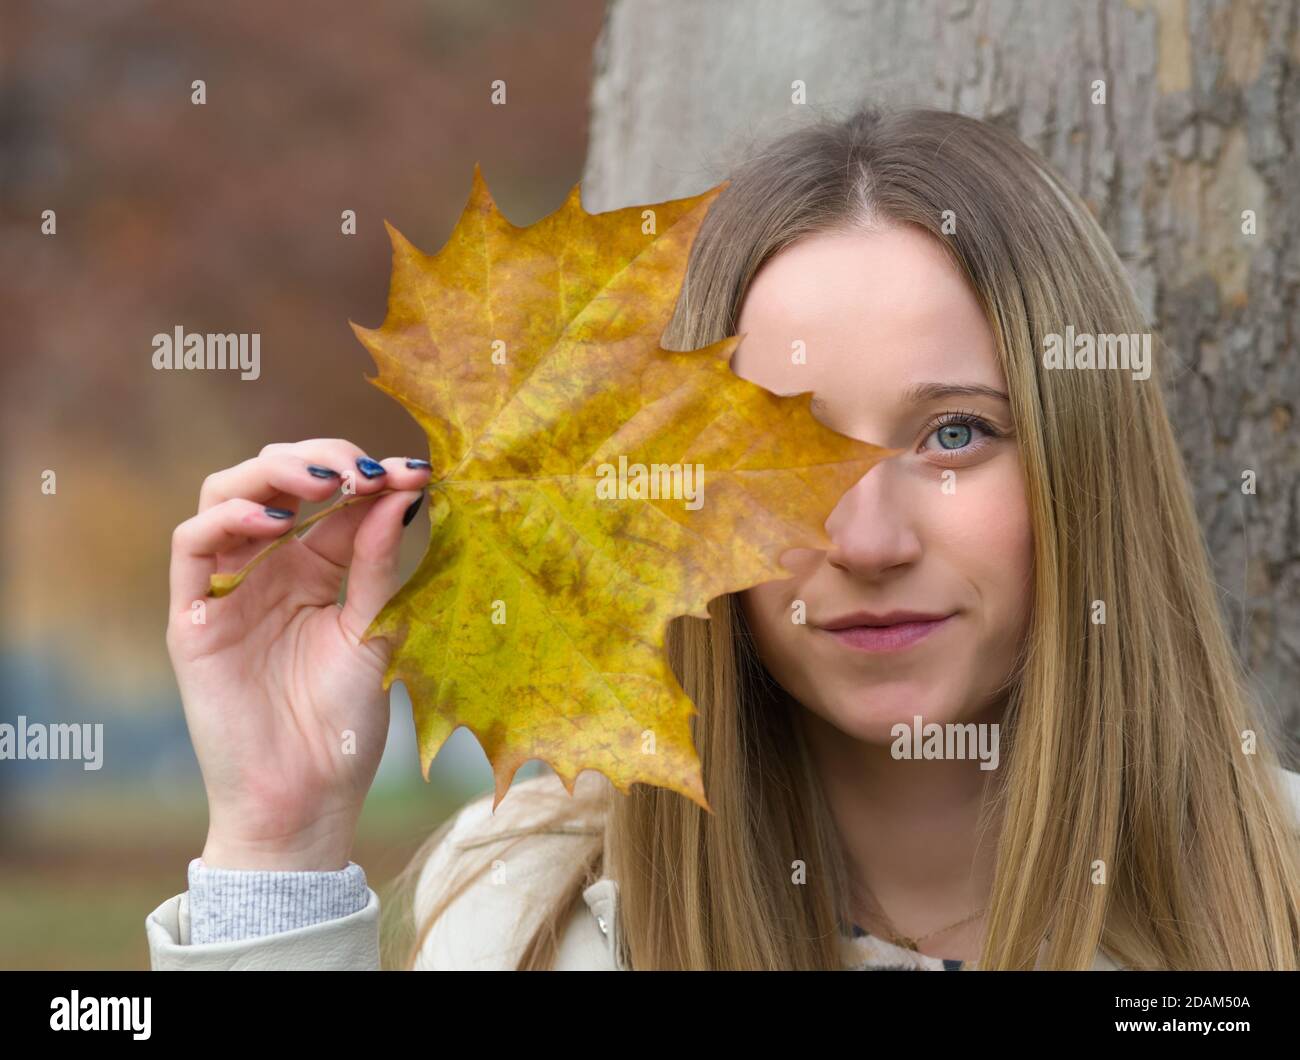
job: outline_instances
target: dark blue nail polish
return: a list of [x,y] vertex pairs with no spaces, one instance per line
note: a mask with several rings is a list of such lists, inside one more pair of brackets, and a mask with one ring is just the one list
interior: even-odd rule
[[329,468],[308,463],[307,468],[308,472],[315,477],[325,479],[339,477],[339,473]]
[[409,525],[417,513],[422,503],[424,496],[422,492],[408,507],[405,512],[402,521],[404,527]]
[[356,463],[362,474],[368,479],[372,479],[387,473],[380,463],[367,456],[364,456],[356,459]]
[[276,507],[264,507],[265,514],[276,519],[291,519],[294,515],[294,511]]
[[406,461],[406,468],[414,470],[430,470],[432,465],[428,460],[408,458]]

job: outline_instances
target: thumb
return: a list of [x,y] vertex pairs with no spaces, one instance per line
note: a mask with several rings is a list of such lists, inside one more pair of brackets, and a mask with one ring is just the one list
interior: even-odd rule
[[400,545],[405,527],[417,513],[424,499],[424,490],[394,492],[379,499],[372,505],[356,531],[344,605],[340,618],[344,629],[359,642],[375,617],[399,587],[399,565]]

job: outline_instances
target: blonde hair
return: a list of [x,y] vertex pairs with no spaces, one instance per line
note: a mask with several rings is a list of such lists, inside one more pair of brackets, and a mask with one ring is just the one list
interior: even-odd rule
[[[1001,816],[996,866],[979,969],[1087,969],[1099,947],[1133,969],[1297,969],[1300,965],[1298,850],[1277,770],[1280,732],[1264,730],[1223,626],[1206,551],[1155,372],[1142,382],[1121,371],[1050,371],[1038,356],[1048,333],[1136,334],[1148,331],[1119,259],[1086,207],[1047,163],[1007,131],[954,112],[860,110],[844,120],[823,120],[779,138],[735,170],[698,233],[665,346],[686,351],[734,333],[746,290],[763,261],[805,234],[841,229],[915,225],[944,245],[986,312],[1011,400],[1034,536],[1033,616],[1003,719],[1004,759],[987,812]],[[843,856],[791,700],[766,672],[747,630],[737,594],[711,600],[709,621],[683,616],[669,624],[666,649],[674,672],[699,710],[692,724],[713,815],[673,792],[638,784],[624,797],[605,784],[579,808],[566,794],[536,834],[582,809],[600,814],[552,905],[523,950],[520,969],[547,968],[583,888],[603,872],[618,880],[625,959],[638,969],[829,969],[841,967],[840,931],[848,919]],[[417,929],[404,965],[410,967],[435,918],[487,867],[486,861],[443,896]],[[446,825],[423,844],[396,887],[408,892]],[[790,864],[798,858],[808,866],[806,885],[791,885]],[[1108,622],[1088,621],[1095,600],[1106,601]],[[1095,863],[1106,865],[1106,885],[1092,883]],[[1247,731],[1257,735],[1256,754],[1241,750]]]

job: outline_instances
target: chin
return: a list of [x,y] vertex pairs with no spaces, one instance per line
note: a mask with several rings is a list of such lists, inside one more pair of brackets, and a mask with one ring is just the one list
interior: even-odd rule
[[934,687],[910,682],[856,690],[838,701],[822,713],[824,717],[846,734],[873,745],[889,746],[894,740],[894,726],[902,724],[911,729],[916,716],[920,716],[923,724],[936,723],[941,725],[960,720],[962,712],[960,705],[954,706],[954,699]]

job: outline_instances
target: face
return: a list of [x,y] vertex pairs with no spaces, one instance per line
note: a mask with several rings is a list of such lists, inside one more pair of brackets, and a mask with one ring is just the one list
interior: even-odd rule
[[[731,362],[734,373],[778,394],[813,391],[813,411],[821,423],[845,435],[903,452],[878,463],[843,496],[825,524],[831,550],[789,549],[781,560],[796,575],[742,592],[742,606],[767,670],[805,708],[849,737],[887,746],[893,724],[985,720],[1000,711],[1027,626],[1032,578],[1032,535],[1008,400],[991,330],[965,281],[932,237],[911,226],[878,231],[846,231],[807,236],[768,259],[749,288],[737,329],[744,337]],[[826,627],[841,618],[855,628],[833,632]],[[805,363],[794,363],[795,342],[802,341]],[[803,601],[805,622],[797,622],[796,601]]]

